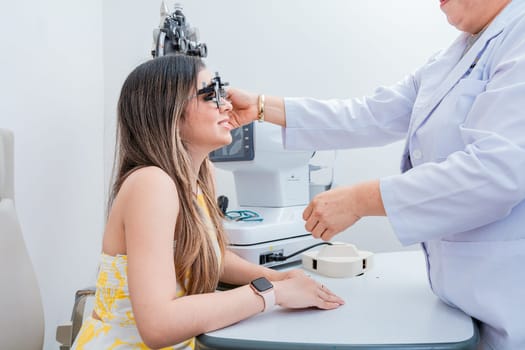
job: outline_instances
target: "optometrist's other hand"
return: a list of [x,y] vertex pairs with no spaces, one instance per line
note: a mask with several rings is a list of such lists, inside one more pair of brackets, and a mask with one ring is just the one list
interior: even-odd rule
[[273,282],[275,290],[276,304],[288,308],[297,308],[316,307],[320,309],[334,309],[344,304],[344,300],[336,295],[325,286],[317,282],[311,278],[303,274],[302,276],[298,276],[279,281]]
[[315,238],[320,238],[325,241],[329,240],[334,236],[352,225],[361,218],[357,213],[357,205],[355,195],[352,187],[339,187],[316,195],[309,204],[303,213],[303,218],[306,222],[305,227],[307,231],[312,233]]
[[303,213],[303,218],[306,222],[305,227],[307,231],[311,232],[314,237],[327,241],[342,231],[351,226],[363,216],[382,216],[386,215],[381,197],[379,185],[379,180],[373,180],[352,186],[342,187],[323,192],[314,197]]
[[228,88],[226,98],[230,101],[232,105],[232,109],[229,114],[230,118],[230,124],[235,128],[239,127],[243,125],[248,124],[252,122],[257,119],[258,109],[258,95],[234,88]]

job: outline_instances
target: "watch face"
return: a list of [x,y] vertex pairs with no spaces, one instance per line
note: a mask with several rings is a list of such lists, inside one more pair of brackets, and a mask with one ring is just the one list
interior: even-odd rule
[[250,283],[260,292],[264,292],[274,287],[273,286],[269,280],[264,277],[260,277],[260,278],[254,280]]

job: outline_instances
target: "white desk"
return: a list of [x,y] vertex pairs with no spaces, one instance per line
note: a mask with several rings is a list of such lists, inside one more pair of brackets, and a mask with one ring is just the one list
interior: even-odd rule
[[375,254],[375,266],[368,272],[361,276],[341,279],[330,278],[312,274],[315,279],[324,284],[345,300],[346,304],[335,310],[328,311],[315,309],[293,310],[278,308],[266,314],[261,314],[223,329],[201,335],[197,339],[198,349],[210,350],[235,349],[371,349],[475,349],[479,338],[478,331],[471,318],[460,311],[450,307],[439,300],[431,291],[428,283],[423,252],[417,251],[385,253]]

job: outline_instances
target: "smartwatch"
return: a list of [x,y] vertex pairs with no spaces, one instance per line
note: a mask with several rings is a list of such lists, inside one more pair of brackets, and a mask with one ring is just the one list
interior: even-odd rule
[[275,295],[273,285],[268,279],[264,277],[260,277],[250,282],[250,286],[254,292],[262,297],[264,301],[264,308],[263,312],[270,310],[275,304]]

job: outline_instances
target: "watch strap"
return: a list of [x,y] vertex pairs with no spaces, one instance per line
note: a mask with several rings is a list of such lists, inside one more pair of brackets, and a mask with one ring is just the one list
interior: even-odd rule
[[263,292],[258,293],[263,297],[265,306],[263,312],[266,312],[270,310],[274,307],[275,303],[275,295],[274,288],[270,289],[270,290]]

